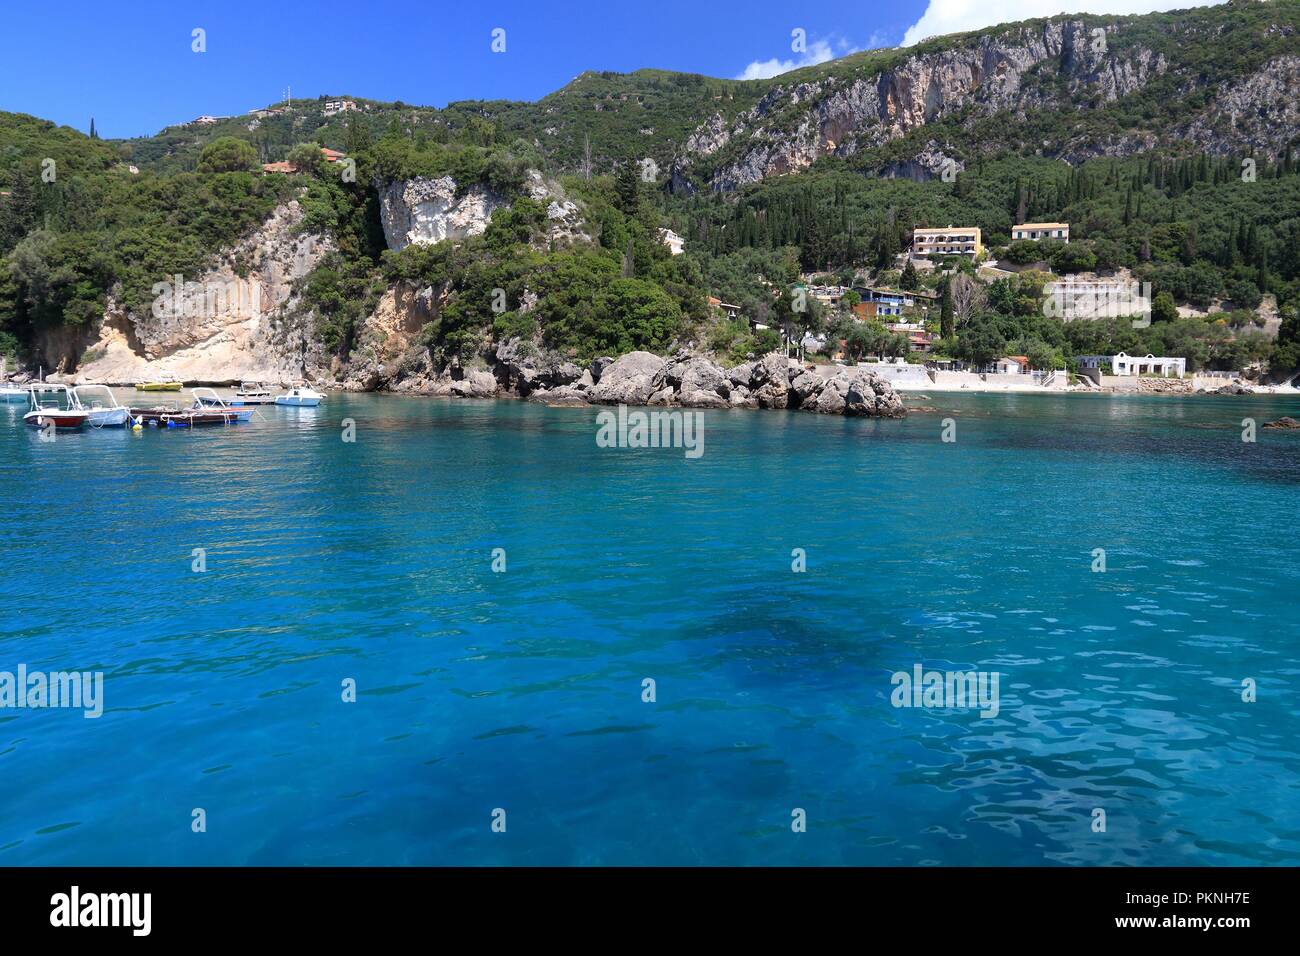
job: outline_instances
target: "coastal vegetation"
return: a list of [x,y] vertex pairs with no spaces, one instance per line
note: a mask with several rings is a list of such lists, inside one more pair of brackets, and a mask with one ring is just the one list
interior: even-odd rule
[[[1014,125],[1002,113],[944,112],[902,135],[836,156],[832,151],[787,175],[740,175],[754,138],[722,134],[732,122],[762,120],[764,144],[784,150],[809,112],[782,92],[799,83],[813,96],[901,68],[911,58],[1041,33],[1046,20],[932,40],[908,50],[872,50],[768,80],[739,82],[650,69],[630,74],[587,72],[538,103],[460,102],[438,109],[360,99],[284,101],[239,117],[210,117],[137,140],[107,141],[17,113],[0,117],[0,352],[31,355],[46,335],[78,335],[114,305],[139,314],[148,308],[156,282],[201,272],[288,201],[300,203],[303,231],[331,237],[333,250],[295,286],[323,348],[346,360],[365,321],[389,289],[431,290],[436,306],[420,337],[437,362],[459,361],[514,337],[575,358],[696,343],[736,361],[813,332],[843,343],[848,354],[911,357],[906,336],[851,318],[852,292],[833,310],[796,294],[810,274],[843,285],[897,286],[936,294],[942,307],[925,317],[940,355],[977,363],[1007,353],[1027,356],[1036,368],[1070,368],[1075,355],[1135,351],[1186,357],[1192,368],[1300,367],[1300,168],[1292,149],[1223,148],[1234,130],[1185,144],[1165,132],[1197,123],[1214,95],[1291,52],[1297,5],[1265,2],[1131,18],[1081,17],[1084,27],[1110,29],[1113,55],[1168,65],[1107,98],[1053,61],[1028,69],[1018,81],[1035,99]],[[393,182],[452,178],[458,198],[482,189],[499,202],[485,231],[449,242],[389,250],[381,223],[382,192]],[[1152,287],[1151,325],[1121,319],[1070,323],[1043,313],[1044,284],[1054,277],[1118,272]],[[933,272],[899,265],[914,226],[979,225],[986,249],[1020,272],[994,280],[960,259],[939,260]],[[560,243],[548,238],[548,202],[528,192],[529,176],[541,174],[580,209],[583,233]],[[1071,242],[1012,242],[1013,224],[1047,220],[1071,223]],[[914,158],[932,147],[959,164],[954,178],[916,170]],[[666,227],[685,238],[685,254],[673,256],[659,238]],[[1108,147],[1154,130],[1150,148]],[[346,155],[350,175],[324,155],[322,146]]]

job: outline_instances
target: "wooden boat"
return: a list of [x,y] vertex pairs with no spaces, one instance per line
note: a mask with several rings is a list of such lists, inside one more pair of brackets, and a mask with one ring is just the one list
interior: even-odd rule
[[[77,407],[75,400],[66,386],[51,386],[42,384],[30,387],[28,391],[31,408],[24,416],[24,423],[33,427],[44,428],[52,423],[57,429],[74,430],[84,427],[89,415],[87,410]],[[62,394],[64,399],[44,400],[40,396],[47,393]]]
[[274,404],[275,397],[271,390],[266,388],[255,382],[241,382],[239,388],[234,394],[235,401],[230,404],[235,406],[246,405]]
[[75,407],[88,411],[87,423],[93,428],[112,427],[123,427],[129,422],[130,411],[127,407],[120,405],[110,388],[104,385],[82,385],[70,390],[70,396]]
[[191,410],[205,410],[212,409],[230,412],[235,415],[235,421],[246,422],[250,420],[255,410],[251,407],[232,407],[211,388],[195,388],[191,390],[194,400]]
[[130,408],[131,420],[137,424],[165,428],[181,428],[220,424],[225,425],[231,424],[239,420],[234,409],[179,408],[173,404],[151,408]]
[[320,393],[306,387],[295,387],[275,399],[275,404],[280,406],[301,407],[315,407],[319,405],[324,396]]

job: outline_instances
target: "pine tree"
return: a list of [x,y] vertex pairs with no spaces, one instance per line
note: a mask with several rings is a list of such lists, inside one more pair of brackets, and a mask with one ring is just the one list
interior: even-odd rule
[[93,140],[98,138],[97,136],[94,118],[93,119],[93,115],[90,120],[89,134],[89,138]]

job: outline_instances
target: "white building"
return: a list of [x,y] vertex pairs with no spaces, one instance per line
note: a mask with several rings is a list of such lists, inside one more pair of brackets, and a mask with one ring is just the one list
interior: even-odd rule
[[1022,240],[1037,241],[1045,239],[1054,239],[1069,243],[1069,223],[1026,223],[1013,226],[1012,239],[1016,241]]
[[660,229],[659,234],[660,242],[664,245],[668,247],[672,255],[681,255],[684,251],[684,238],[669,229]]
[[981,251],[981,230],[977,227],[962,227],[951,226],[944,228],[914,228],[912,255],[918,258],[928,258],[938,255],[962,255],[977,259]]
[[1096,355],[1075,357],[1079,367],[1085,369],[1099,369],[1108,364],[1111,369],[1111,374],[1117,376],[1137,376],[1145,374],[1183,377],[1186,373],[1186,359],[1181,357],[1157,357],[1149,353],[1142,357],[1129,356],[1124,351],[1112,356]]
[[357,104],[353,101],[346,98],[341,100],[330,100],[325,102],[323,111],[323,115],[328,116],[343,112],[358,110]]

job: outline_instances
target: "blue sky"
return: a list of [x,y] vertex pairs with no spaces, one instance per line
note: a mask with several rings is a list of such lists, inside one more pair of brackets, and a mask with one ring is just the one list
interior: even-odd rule
[[[278,100],[290,84],[296,98],[340,93],[437,107],[457,99],[538,99],[587,69],[623,71],[655,67],[730,77],[765,75],[863,48],[897,45],[926,36],[1065,11],[1136,12],[1196,4],[1205,0],[912,0],[618,0],[559,2],[502,0],[447,3],[406,0],[314,0],[229,0],[225,2],[19,2],[12,0],[0,15],[0,109],[28,113],[86,130],[91,116],[104,137],[146,135],[202,114],[233,115]],[[490,52],[492,29],[505,29],[506,53]],[[192,30],[206,30],[206,53],[192,52]],[[805,30],[806,50],[792,51],[791,30]]]
[[[0,18],[0,109],[29,113],[86,130],[92,114],[103,137],[144,135],[203,114],[237,114],[279,99],[289,83],[296,98],[340,93],[440,107],[450,100],[484,98],[538,99],[587,69],[626,71],[653,66],[734,78],[755,61],[803,59],[791,49],[791,29],[804,28],[812,53],[884,44],[895,45],[926,8],[926,0],[831,0],[798,4],[783,0],[657,0],[653,3],[601,2],[416,2],[412,0],[285,2],[166,3],[152,0],[130,3],[66,1],[59,4],[9,2]],[[491,53],[491,30],[506,29],[506,53]],[[193,28],[206,30],[207,52],[190,51]]]

